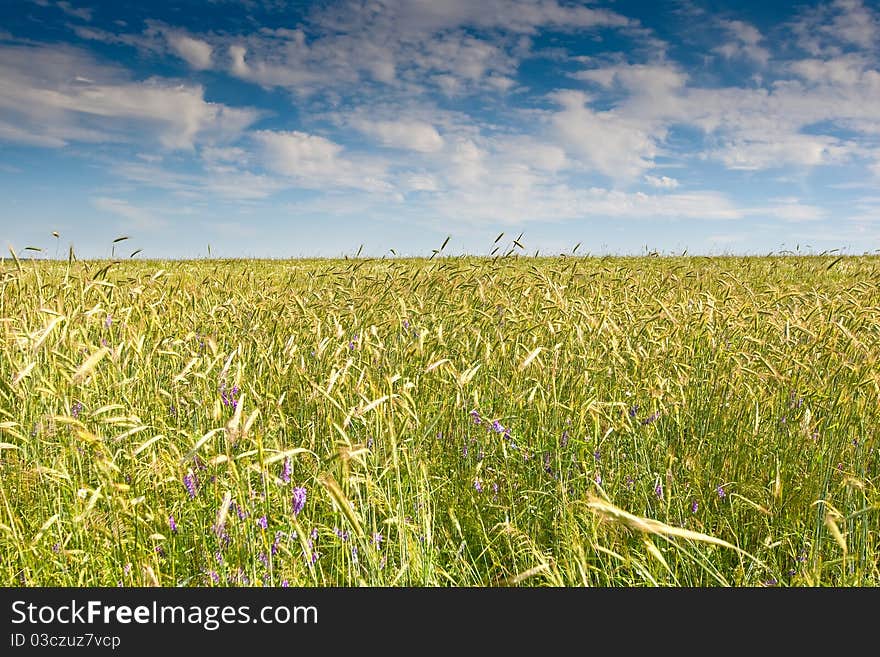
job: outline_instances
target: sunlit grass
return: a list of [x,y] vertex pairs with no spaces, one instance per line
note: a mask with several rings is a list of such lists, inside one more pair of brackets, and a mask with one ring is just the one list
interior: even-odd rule
[[155,585],[170,586],[279,585],[876,586],[880,581],[877,435],[880,415],[880,257],[475,258],[239,261],[54,262],[5,258],[0,281],[0,584],[15,586]]

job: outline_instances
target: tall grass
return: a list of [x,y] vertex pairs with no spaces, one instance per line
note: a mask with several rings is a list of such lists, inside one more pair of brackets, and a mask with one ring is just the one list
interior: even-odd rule
[[880,458],[877,441],[880,413],[880,257],[460,258],[374,260],[63,262],[4,259],[0,276],[0,583],[7,585],[341,586],[876,586],[880,581]]

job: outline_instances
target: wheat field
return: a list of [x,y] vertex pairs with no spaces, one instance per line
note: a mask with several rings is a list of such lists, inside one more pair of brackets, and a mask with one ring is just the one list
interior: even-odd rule
[[880,256],[664,257],[460,257],[326,260],[48,261],[12,256],[0,264],[0,584],[7,586],[875,586],[880,584],[880,366]]

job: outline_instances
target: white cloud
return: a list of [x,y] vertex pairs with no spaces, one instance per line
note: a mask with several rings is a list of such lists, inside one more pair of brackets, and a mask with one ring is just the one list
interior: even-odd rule
[[664,62],[649,64],[616,64],[588,69],[574,73],[572,77],[599,85],[606,89],[625,92],[627,96],[615,109],[623,116],[641,122],[646,126],[659,126],[663,122],[682,114],[689,75],[675,64]]
[[63,138],[50,133],[55,132],[43,130],[39,132],[20,127],[7,122],[0,119],[0,141],[10,142],[34,146],[38,146],[50,148],[59,148],[65,146],[68,142]]
[[833,35],[843,41],[867,49],[876,49],[880,38],[880,23],[874,10],[869,9],[859,0],[838,0],[832,4],[838,12],[833,21],[825,30],[829,35]]
[[92,17],[92,8],[74,8],[68,1],[60,0],[57,5],[64,13],[75,18],[86,21],[91,21]]
[[173,33],[166,36],[169,46],[172,51],[187,62],[191,67],[197,70],[202,70],[211,68],[212,64],[212,53],[213,49],[211,45],[204,41],[190,37],[184,34]]
[[864,56],[856,54],[849,54],[825,59],[809,58],[794,61],[789,64],[790,70],[809,83],[831,85],[839,85],[850,87],[863,83],[868,85],[880,83],[880,74],[875,70],[871,69],[868,60]]
[[393,26],[402,34],[419,34],[454,29],[464,26],[486,29],[501,29],[513,32],[531,34],[543,26],[566,30],[612,27],[620,28],[632,25],[636,22],[610,10],[560,4],[557,0],[485,0],[479,3],[468,0],[446,0],[442,3],[431,0],[380,0],[372,3],[342,2],[329,9],[317,18],[318,23],[330,29],[341,31],[351,30],[359,26]]
[[836,0],[835,2],[812,7],[802,12],[790,25],[797,39],[797,44],[804,50],[813,55],[835,56],[843,53],[844,49],[855,46],[866,51],[877,51],[880,37],[880,19],[876,10],[868,7],[860,0]]
[[676,66],[668,64],[618,64],[575,72],[572,77],[597,83],[604,87],[610,87],[618,85],[631,93],[655,97],[672,93],[684,87],[688,79],[688,75]]
[[740,20],[721,20],[720,25],[733,39],[713,49],[727,59],[741,58],[753,61],[765,67],[771,57],[768,49],[759,45],[763,40],[761,33],[753,26]]
[[663,189],[675,189],[680,185],[677,179],[665,176],[658,177],[650,175],[645,175],[644,180],[652,187]]
[[149,210],[132,205],[128,200],[106,197],[92,198],[92,204],[96,209],[116,216],[124,220],[123,225],[127,228],[141,230],[154,230],[167,226],[167,221]]
[[563,148],[559,146],[534,137],[522,135],[502,138],[495,140],[495,147],[499,154],[503,166],[525,166],[532,170],[548,172],[556,172],[568,167],[570,163]]
[[357,79],[351,72],[335,70],[324,82],[318,69],[303,65],[293,57],[293,44],[282,44],[262,45],[257,50],[267,49],[271,51],[273,59],[277,58],[277,52],[284,53],[285,59],[278,63],[272,60],[262,59],[257,53],[250,57],[248,48],[238,43],[228,47],[230,73],[235,76],[267,88],[280,87],[303,93],[309,93],[323,84],[333,85],[345,82],[351,83]]
[[438,183],[435,177],[428,174],[406,174],[402,180],[402,186],[406,191],[427,192],[434,192],[439,191]]
[[758,170],[795,165],[807,167],[840,162],[846,159],[849,149],[838,140],[831,137],[788,133],[766,133],[733,138],[726,141],[724,147],[707,151],[704,156],[721,161],[730,170]]
[[296,176],[322,176],[332,174],[338,164],[343,147],[325,138],[296,131],[287,132],[257,131],[253,137],[262,145],[269,167],[283,175]]
[[431,153],[441,150],[444,145],[444,141],[434,126],[424,122],[415,120],[391,121],[374,121],[359,118],[352,120],[352,125],[361,132],[377,139],[384,146],[415,151],[423,153]]
[[482,185],[489,180],[489,169],[487,165],[488,153],[470,139],[458,139],[453,145],[448,158],[448,166],[445,172],[445,177],[453,187],[459,187],[468,188]]
[[391,192],[391,186],[385,179],[385,168],[378,160],[366,158],[355,160],[344,156],[342,146],[323,137],[298,131],[273,131],[263,130],[252,133],[252,137],[260,147],[265,165],[274,172],[292,179],[298,186],[324,189],[353,188],[376,192]]
[[124,179],[146,188],[166,190],[178,198],[189,200],[214,200],[218,198],[237,202],[264,199],[287,187],[282,181],[266,175],[256,173],[230,166],[218,166],[208,160],[203,173],[188,173],[168,170],[152,164],[122,163],[114,167],[113,172]]
[[225,147],[207,146],[201,149],[201,156],[204,161],[211,164],[222,163],[235,163],[240,165],[250,163],[251,155],[248,151],[240,147]]
[[664,132],[663,128],[649,126],[640,121],[631,119],[616,111],[594,111],[586,105],[590,98],[580,91],[555,91],[550,98],[564,108],[552,115],[552,126],[558,140],[557,144],[565,148],[567,153],[583,163],[587,167],[615,180],[631,180],[653,166],[653,159],[657,152],[656,140],[663,138]]
[[411,91],[424,91],[429,83],[448,96],[487,91],[505,93],[515,86],[514,74],[519,61],[529,53],[529,36],[547,27],[558,31],[627,30],[638,23],[608,9],[574,6],[554,0],[489,0],[477,3],[466,0],[431,1],[425,0],[378,0],[369,4],[356,0],[345,0],[315,9],[302,24],[293,29],[264,28],[249,34],[203,36],[216,51],[228,54],[222,65],[233,75],[268,88],[281,87],[303,96],[340,88],[357,83],[377,83]]
[[801,203],[797,198],[772,199],[771,205],[749,208],[744,210],[746,214],[765,218],[782,220],[788,222],[804,222],[817,221],[826,217],[826,211],[819,207]]
[[529,188],[512,186],[508,188],[495,186],[438,195],[425,202],[425,209],[421,213],[449,223],[519,225],[529,222],[561,222],[592,218],[619,219],[688,219],[704,221],[741,219],[745,214],[721,194],[712,192],[652,195],[595,188],[583,189],[561,184],[549,184]]
[[[701,156],[719,161],[730,169],[755,170],[792,166],[815,166],[839,163],[866,156],[858,138],[843,139],[834,128],[854,130],[867,135],[880,134],[880,116],[873,108],[880,106],[880,71],[863,55],[850,54],[792,61],[779,68],[781,73],[791,72],[801,79],[778,79],[768,87],[701,87],[689,84],[688,77],[672,64],[633,65],[618,64],[581,71],[575,77],[611,90],[626,92],[609,111],[633,142],[627,150],[635,158],[626,169],[634,173],[651,165],[653,152],[666,147],[665,137],[672,126],[684,125],[699,128],[704,134]],[[600,152],[603,144],[601,136],[584,142],[575,136],[574,142]],[[572,125],[588,126],[595,123],[595,117],[585,115]],[[571,131],[588,132],[587,127]]]
[[190,149],[198,142],[221,141],[236,138],[259,117],[258,111],[247,108],[235,108],[205,101],[203,87],[157,78],[134,82],[123,69],[99,64],[79,50],[62,47],[0,46],[0,123],[12,127],[4,131],[8,139],[20,133],[28,143],[42,143],[48,146],[61,146],[71,141],[120,141],[157,139],[163,147],[170,149]]

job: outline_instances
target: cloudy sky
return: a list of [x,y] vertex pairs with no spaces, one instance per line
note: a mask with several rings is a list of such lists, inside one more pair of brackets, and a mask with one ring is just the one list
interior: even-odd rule
[[445,253],[489,253],[499,232],[505,245],[520,235],[524,253],[604,253],[762,253],[782,251],[859,253],[880,251],[880,3],[864,0],[809,2],[496,0],[186,0],[147,2],[128,0],[2,0],[0,9],[0,244],[43,256],[65,255],[71,243],[79,257],[107,257],[114,237],[131,236],[116,246],[116,255],[163,258],[215,256],[270,257],[365,255],[427,255],[450,237]]

